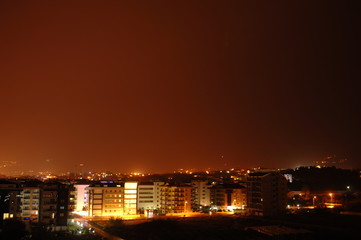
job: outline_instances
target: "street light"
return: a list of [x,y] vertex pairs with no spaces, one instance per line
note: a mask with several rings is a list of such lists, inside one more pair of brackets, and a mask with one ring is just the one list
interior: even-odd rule
[[331,193],[329,193],[329,195],[331,198],[331,202],[333,202],[333,194]]
[[318,197],[314,196],[313,199],[313,207],[315,207],[315,199]]

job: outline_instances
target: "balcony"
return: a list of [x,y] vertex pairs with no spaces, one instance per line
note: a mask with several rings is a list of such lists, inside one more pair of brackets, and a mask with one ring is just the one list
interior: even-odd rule
[[44,212],[56,212],[56,209],[48,208],[50,209],[44,209]]

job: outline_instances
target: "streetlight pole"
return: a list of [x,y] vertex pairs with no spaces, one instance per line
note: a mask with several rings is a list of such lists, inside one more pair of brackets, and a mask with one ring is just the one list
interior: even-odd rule
[[315,207],[315,202],[316,196],[314,196],[313,199],[313,207]]
[[331,193],[329,194],[331,198],[331,204],[333,201],[333,194]]

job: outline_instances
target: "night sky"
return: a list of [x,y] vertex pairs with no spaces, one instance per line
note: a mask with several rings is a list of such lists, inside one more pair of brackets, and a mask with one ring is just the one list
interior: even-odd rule
[[347,167],[361,167],[361,98],[360,38],[361,9],[359,1],[186,1],[9,1],[0,1],[0,161],[16,161],[18,170],[76,171],[81,162],[90,170],[170,172],[178,168],[194,168],[202,170],[207,168],[256,167],[284,168],[310,164],[331,154],[348,158]]

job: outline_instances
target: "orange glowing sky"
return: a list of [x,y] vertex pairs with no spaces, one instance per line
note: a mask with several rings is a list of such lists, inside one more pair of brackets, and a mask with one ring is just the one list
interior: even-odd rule
[[163,172],[179,168],[222,168],[226,165],[232,167],[294,167],[301,164],[309,164],[331,153],[347,157],[351,166],[360,166],[360,94],[355,84],[361,80],[359,64],[360,48],[360,4],[356,1],[280,1],[276,3],[268,1],[127,1],[0,1],[0,161],[17,161],[19,169],[63,171],[74,170],[79,163],[85,163],[88,170],[140,171]]

